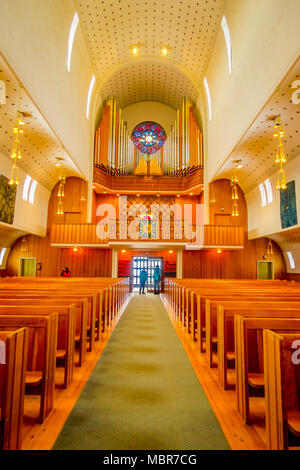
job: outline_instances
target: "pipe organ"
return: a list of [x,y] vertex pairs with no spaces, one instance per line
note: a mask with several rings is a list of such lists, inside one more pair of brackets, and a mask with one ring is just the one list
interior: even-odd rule
[[136,169],[143,167],[143,160],[148,164],[148,170],[145,175],[151,176],[150,168],[155,167],[155,175],[179,175],[180,171],[193,167],[203,167],[203,155],[202,134],[198,124],[194,108],[187,98],[183,98],[181,109],[177,110],[176,119],[163,146],[155,153],[150,156],[141,152],[133,143],[127,129],[127,125],[122,116],[122,111],[117,105],[117,100],[113,97],[106,103],[99,126],[95,133],[94,162],[95,166],[104,166],[116,171],[121,175],[140,174],[144,175],[145,171],[138,171],[136,174]]
[[116,98],[111,98],[105,105],[101,121],[95,133],[94,156],[94,164],[99,166],[102,165],[107,166],[113,169],[118,169],[125,174],[133,174],[134,170],[134,146],[128,133],[127,126],[122,117],[122,110],[117,108],[117,102]]
[[182,106],[180,110],[177,110],[177,115],[176,120],[173,125],[164,146],[164,155],[163,172],[167,175],[171,175],[181,170],[191,167],[203,167],[203,155],[202,134],[199,127],[195,113],[194,108],[186,98],[183,98]]

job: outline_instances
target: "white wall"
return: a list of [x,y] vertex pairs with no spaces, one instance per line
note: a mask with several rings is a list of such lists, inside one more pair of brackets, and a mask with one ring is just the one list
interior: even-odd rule
[[[295,228],[300,227],[300,174],[299,170],[300,164],[300,154],[284,165],[286,176],[286,183],[295,179],[296,203],[298,220],[298,224],[286,229],[282,229],[280,215],[280,191],[276,189],[277,173],[275,173],[269,177],[272,186],[273,194],[273,202],[262,208],[260,192],[258,187],[245,194],[248,211],[248,222],[249,238],[252,239],[264,236],[269,236],[278,242],[283,252],[291,251],[294,257],[296,265],[296,270],[289,269],[289,262],[286,258],[287,272],[300,272],[300,241],[291,244],[284,241],[284,232]],[[273,235],[279,233],[279,235]]]
[[71,72],[67,71],[66,58],[70,26],[75,12],[73,0],[16,0],[12,1],[0,0],[0,48],[5,57],[39,108],[54,130],[73,159],[88,180],[92,175],[92,158],[93,140],[91,136],[94,129],[94,120],[92,115],[89,121],[86,117],[86,103],[89,85],[93,72],[79,23],[76,33],[73,48],[71,66]]
[[300,1],[296,0],[228,0],[225,13],[231,36],[233,63],[233,72],[229,76],[227,51],[224,35],[221,26],[212,53],[206,73],[212,100],[212,120],[207,122],[207,165],[206,170],[208,179],[211,180],[228,155],[233,151],[237,143],[252,121],[271,95],[282,78],[300,53],[299,33]]
[[128,106],[122,110],[123,115],[123,119],[127,124],[127,129],[130,136],[135,126],[141,122],[149,120],[156,122],[161,125],[162,125],[168,135],[176,119],[176,109],[161,103],[157,102],[142,101]]
[[[34,205],[22,199],[22,193],[23,185],[26,175],[27,174],[20,168],[19,173],[20,184],[17,187],[14,219],[12,225],[8,224],[7,230],[13,228],[37,235],[42,236],[46,236],[47,223],[48,205],[51,192],[41,185],[42,184],[37,183],[34,200]],[[0,174],[10,178],[11,167],[12,165],[12,160],[0,154]],[[1,223],[1,230],[5,230],[5,225]],[[0,237],[0,247],[7,245],[1,245],[1,235]]]

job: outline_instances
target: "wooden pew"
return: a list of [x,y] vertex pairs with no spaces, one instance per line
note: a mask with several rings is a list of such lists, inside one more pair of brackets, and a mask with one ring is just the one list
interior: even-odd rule
[[24,327],[28,329],[28,346],[27,363],[25,379],[25,394],[32,395],[40,395],[40,410],[39,419],[41,423],[51,411],[54,404],[55,382],[56,352],[58,323],[58,313],[53,313],[46,316],[14,314],[6,314],[3,312],[0,316],[0,330],[7,330],[16,329]]
[[25,383],[25,377],[27,360],[28,340],[29,331],[25,328],[20,328],[13,331],[6,331],[0,330],[0,346],[2,351],[0,363],[0,449],[7,450],[21,450],[23,420]]
[[205,306],[206,328],[206,356],[210,367],[213,367],[213,345],[218,345],[218,338],[217,334],[218,330],[218,310],[219,306],[223,306],[225,308],[238,309],[267,308],[268,303],[270,308],[276,309],[285,307],[287,303],[293,308],[300,308],[300,297],[295,303],[281,296],[259,296],[255,294],[254,296],[251,295],[237,299],[237,297],[228,297],[223,300],[205,299]]
[[28,299],[23,298],[21,302],[16,299],[0,299],[0,314],[4,311],[5,314],[11,311],[15,314],[20,313],[30,315],[34,314],[41,315],[39,314],[47,315],[53,313],[55,310],[58,314],[58,330],[57,339],[56,360],[57,366],[62,365],[64,368],[64,376],[63,387],[67,388],[73,379],[74,366],[75,338],[76,306],[73,302],[71,305],[69,301],[60,300]]
[[[6,299],[13,304],[13,299],[19,302],[26,301],[27,305],[60,306],[68,307],[71,304],[76,306],[75,331],[75,342],[78,346],[79,354],[78,366],[82,366],[86,360],[87,346],[87,332],[88,310],[88,298],[75,299],[72,295],[58,293],[57,295],[52,293],[46,294],[43,292],[36,293],[38,292],[25,291],[21,294],[18,290],[7,294],[1,294],[0,305],[7,304]],[[59,347],[58,347],[58,349],[64,349]],[[15,302],[14,305],[18,305]]]
[[266,411],[266,424],[267,446],[269,450],[285,450],[289,448],[289,436],[293,435],[298,438],[298,447],[300,443],[300,364],[298,351],[300,346],[300,332],[296,333],[278,333],[268,330],[263,330],[264,362],[265,395]]
[[[274,302],[266,300],[263,302],[246,301],[236,302],[224,302],[220,305],[217,306],[217,353],[218,359],[217,364],[219,375],[219,381],[221,386],[226,390],[228,385],[227,380],[227,361],[235,362],[235,346],[234,319],[234,315],[251,316],[259,316],[265,313],[268,315],[273,312],[274,316],[278,316],[287,309],[289,311],[292,309],[300,317],[300,302]],[[208,346],[208,350],[210,353],[210,359],[212,364],[212,348]],[[209,335],[210,331],[208,327]]]
[[300,331],[300,322],[299,313],[295,314],[294,311],[281,313],[279,318],[271,314],[258,317],[243,317],[239,315],[235,315],[234,319],[235,327],[235,343],[236,365],[236,384],[237,406],[239,412],[243,420],[246,424],[250,424],[249,399],[249,387],[259,390],[264,391],[264,380],[263,359],[264,355],[262,335],[263,329],[268,329],[276,331]]

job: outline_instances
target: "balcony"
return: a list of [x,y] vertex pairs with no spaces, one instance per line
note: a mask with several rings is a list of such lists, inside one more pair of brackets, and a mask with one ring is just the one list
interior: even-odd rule
[[94,171],[93,180],[94,184],[99,186],[103,191],[122,192],[129,194],[137,192],[167,194],[183,194],[193,190],[193,192],[201,192],[203,188],[203,169],[199,168],[192,172],[186,176],[136,176],[132,175],[122,176],[115,176],[109,174],[98,166],[94,164]]
[[158,227],[153,234],[148,236],[139,231],[139,227],[133,227],[132,221],[122,222],[117,220],[116,223],[107,224],[104,234],[104,226],[100,227],[99,224],[53,224],[51,227],[51,245],[60,247],[77,246],[99,248],[118,248],[127,247],[128,249],[141,248],[147,248],[166,249],[172,246],[173,248],[193,250],[222,248],[225,249],[241,249],[244,245],[244,228],[240,226],[227,226],[205,225],[198,226],[190,224],[186,224],[181,228],[172,221],[168,227]]

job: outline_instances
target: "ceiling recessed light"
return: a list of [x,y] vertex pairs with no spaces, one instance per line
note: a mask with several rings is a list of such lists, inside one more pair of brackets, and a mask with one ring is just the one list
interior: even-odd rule
[[137,45],[133,45],[135,46],[132,46],[131,50],[134,55],[137,55],[139,50]]
[[165,56],[169,53],[167,52],[169,52],[167,47],[165,46],[163,46],[161,50],[161,54]]

